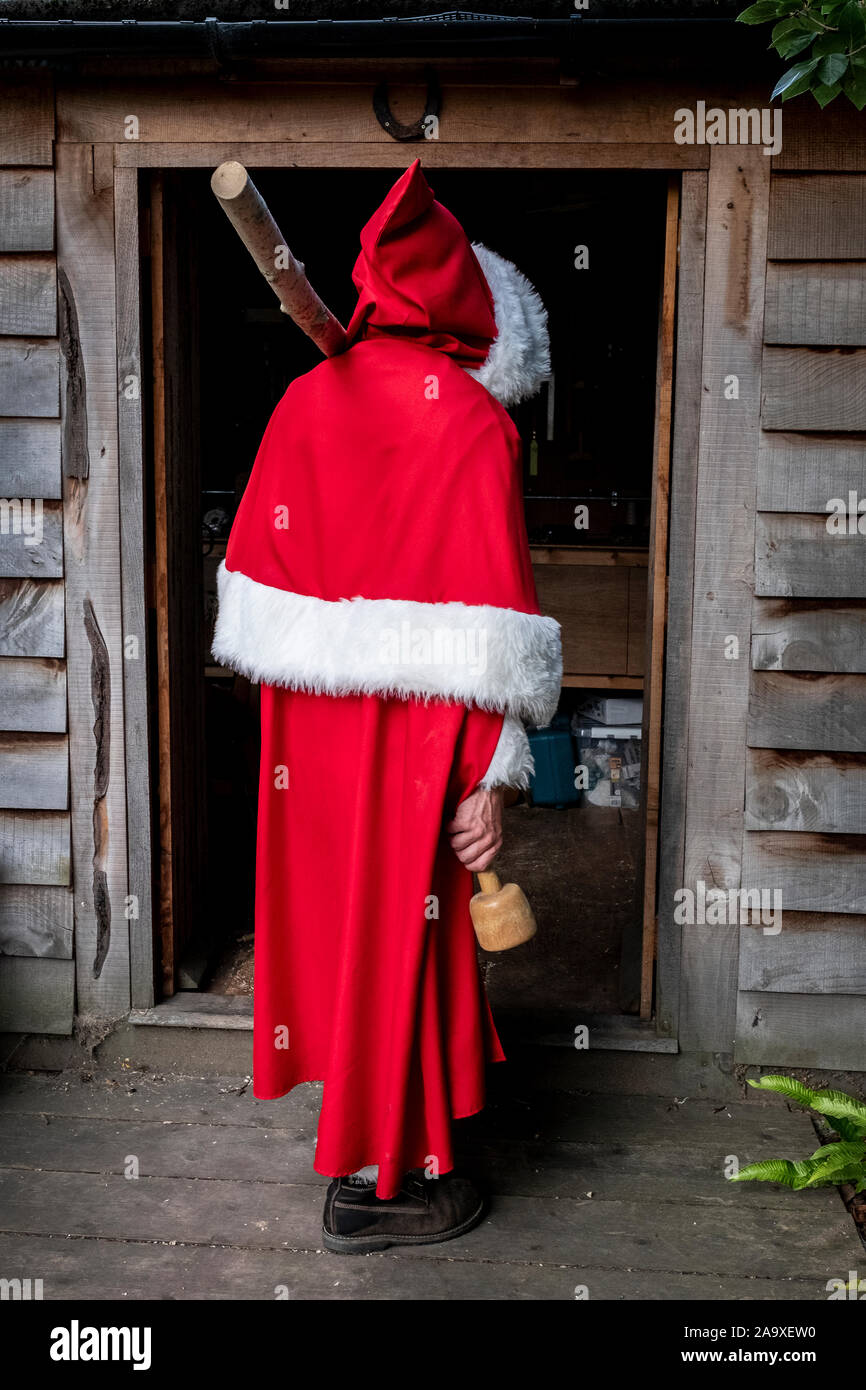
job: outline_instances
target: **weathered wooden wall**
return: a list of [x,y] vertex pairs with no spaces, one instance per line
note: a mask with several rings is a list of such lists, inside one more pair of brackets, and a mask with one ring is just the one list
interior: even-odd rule
[[827,530],[830,499],[866,498],[866,174],[854,172],[786,171],[773,174],[770,205],[761,423],[757,452],[757,512],[745,793],[743,884],[751,888],[781,889],[784,927],[777,935],[756,925],[741,926],[735,1056],[741,1061],[859,1068],[866,1066],[866,535],[858,531],[855,499],[854,535]]
[[[54,102],[52,82],[44,75],[29,74],[4,78],[0,98],[3,110],[0,172],[0,542],[0,1030],[68,1033],[72,1029],[74,994],[66,655],[64,615],[61,456],[60,355],[55,237]],[[41,514],[41,534],[26,534]]]
[[[0,1030],[70,1033],[74,1012],[112,1018],[123,1016],[130,1004],[129,919],[138,910],[127,884],[123,639],[120,570],[113,165],[86,143],[55,144],[53,83],[45,76],[30,73],[4,79],[0,185],[0,663]],[[32,545],[26,531],[34,505],[41,509],[41,540]]]

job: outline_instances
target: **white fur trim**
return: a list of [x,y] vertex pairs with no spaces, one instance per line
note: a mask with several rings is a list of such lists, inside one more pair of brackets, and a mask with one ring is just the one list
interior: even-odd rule
[[527,734],[522,722],[510,715],[506,715],[495,751],[489,767],[480,785],[487,788],[505,786],[526,789],[535,770],[534,763]]
[[512,714],[536,724],[548,724],[557,707],[561,675],[560,628],[554,619],[499,607],[355,597],[332,602],[271,587],[227,568],[222,562],[218,572],[219,609],[212,651],[217,660],[258,682],[331,695],[366,693],[399,698],[438,698]]
[[466,370],[505,406],[511,406],[536,393],[551,367],[547,312],[537,292],[526,277],[513,264],[481,244],[473,242],[473,249],[478,259],[493,297],[497,336],[481,368]]

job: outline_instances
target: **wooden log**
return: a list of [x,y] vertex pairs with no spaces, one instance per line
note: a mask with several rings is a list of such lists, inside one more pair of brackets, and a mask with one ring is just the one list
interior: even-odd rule
[[[866,535],[830,532],[827,525],[833,514],[819,516],[778,513],[759,513],[756,520],[755,547],[755,593],[760,596],[804,598],[866,598]],[[847,514],[839,524],[849,525]],[[835,501],[849,502],[846,496]]]
[[0,497],[0,578],[54,579],[63,576],[62,508],[60,502],[14,497]]
[[64,544],[67,578],[67,671],[69,718],[70,788],[75,891],[75,948],[79,1010],[113,1019],[129,1009],[129,935],[125,907],[128,892],[123,699],[123,645],[119,540],[118,442],[117,437],[118,385],[116,343],[113,199],[111,190],[94,192],[90,147],[58,146],[56,174],[58,274],[64,297],[64,344],[66,380],[63,400]]
[[66,731],[66,675],[64,663],[55,659],[20,659],[0,657],[0,728],[6,731],[61,733]]
[[29,579],[0,579],[0,657],[63,657],[65,652],[64,593],[63,583],[56,581],[36,581]]
[[23,169],[0,169],[0,252],[29,252],[52,251],[54,244],[54,176],[52,170]]
[[72,1033],[75,987],[74,961],[0,956],[0,1028],[3,1032],[66,1035]]
[[57,330],[57,295],[54,255],[30,254],[9,255],[0,255],[0,333],[21,336],[53,336]]
[[796,513],[819,513],[825,511],[828,497],[846,497],[851,488],[866,496],[866,437],[828,434],[807,434],[762,432],[759,444],[757,505],[759,510]]
[[826,604],[803,600],[759,600],[755,602],[752,637],[752,665],[754,670],[781,670],[823,672],[866,672],[866,601]]
[[73,933],[73,915],[72,890],[68,888],[8,884],[0,886],[0,954],[19,957],[30,956],[64,959],[72,959]]
[[0,808],[28,810],[65,810],[68,806],[69,783],[68,772],[68,749],[66,735],[22,733],[0,733]]
[[758,1064],[765,1068],[773,1066],[810,1067],[859,1071],[866,1068],[866,998],[858,996],[741,992],[738,1001],[737,1032],[734,1054],[735,1063]]
[[782,930],[775,935],[757,924],[742,925],[740,931],[739,988],[745,991],[767,991],[797,994],[866,995],[866,916],[786,911],[782,906]]
[[[790,174],[773,174],[767,254],[769,259],[821,260],[863,259],[866,255],[866,172],[849,175],[816,174],[806,177]],[[791,114],[786,110],[786,122]]]
[[806,834],[782,832],[747,832],[745,836],[743,868],[743,886],[749,889],[779,890],[783,896],[783,909],[817,912],[866,914],[866,876],[863,872],[863,857],[866,852],[866,839],[861,836]]
[[781,753],[775,750],[753,748],[749,754],[747,767],[745,824],[747,830],[804,831],[826,833],[866,834],[866,756],[849,754],[832,756],[798,752]]
[[211,187],[226,215],[266,280],[278,298],[282,309],[316,344],[327,357],[344,350],[347,345],[344,328],[320,299],[306,277],[303,265],[297,262],[262,198],[243,165],[234,160],[218,166],[211,178]]
[[53,157],[54,119],[54,93],[53,74],[37,70],[15,72],[6,70],[0,81],[0,108],[3,112],[3,119],[0,125],[0,166],[51,166]]
[[28,497],[59,500],[61,493],[60,448],[60,421],[33,419],[13,419],[0,419],[0,497]]
[[861,261],[840,262],[800,262],[770,263],[767,268],[764,338],[766,343],[820,346],[866,346],[866,271]]
[[57,347],[53,344],[12,342],[0,342],[0,415],[7,416],[56,418],[59,413],[59,356]]
[[0,884],[70,885],[70,816],[64,812],[37,812],[3,811],[0,815]]
[[[770,160],[757,148],[715,146],[712,150],[708,197],[701,412],[696,512],[694,597],[689,715],[689,771],[686,792],[686,843],[682,883],[704,880],[720,887],[738,887],[741,870],[746,729],[748,705],[748,661],[725,660],[725,638],[737,634],[745,655],[750,627],[756,451],[759,421],[761,349]],[[679,1045],[688,1049],[729,1051],[734,1033],[738,942],[737,927],[694,927],[683,935]],[[733,374],[740,380],[740,398],[735,409],[725,397],[726,381]]]
[[748,736],[748,746],[821,751],[866,752],[866,678],[856,675],[754,671],[752,675]]
[[818,349],[766,346],[763,353],[761,426],[770,430],[866,431],[866,392],[862,389],[866,374],[866,349]]

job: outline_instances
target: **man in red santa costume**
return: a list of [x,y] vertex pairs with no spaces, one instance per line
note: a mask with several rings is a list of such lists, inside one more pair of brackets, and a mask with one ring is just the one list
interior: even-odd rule
[[323,1237],[327,1249],[350,1253],[447,1239],[469,1230],[483,1215],[482,1197],[470,1181],[453,1173],[452,1121],[483,1108],[485,1062],[504,1058],[481,982],[469,909],[473,873],[487,867],[501,844],[502,788],[525,786],[533,766],[523,722],[546,724],[556,709],[561,675],[559,624],[539,614],[523,516],[521,440],[505,408],[534,393],[550,368],[546,313],[534,289],[515,267],[469,238],[429,189],[418,160],[402,175],[364,228],[353,278],[360,296],[348,329],[349,349],[292,382],[270,420],[232,530],[221,575],[214,655],[261,686],[261,764],[258,824],[254,1001],[254,1094],[279,1098],[300,1082],[324,1080],[314,1169],[333,1178],[326,1197]]

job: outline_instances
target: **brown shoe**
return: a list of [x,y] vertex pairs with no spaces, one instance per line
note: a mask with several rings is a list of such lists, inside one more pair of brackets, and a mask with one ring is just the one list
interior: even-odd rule
[[482,1196],[468,1179],[450,1174],[431,1180],[409,1172],[398,1195],[390,1199],[377,1199],[374,1185],[351,1184],[344,1178],[334,1179],[328,1189],[323,1216],[323,1243],[329,1251],[342,1254],[365,1253],[384,1250],[391,1246],[442,1242],[464,1234],[482,1221],[485,1205]]

